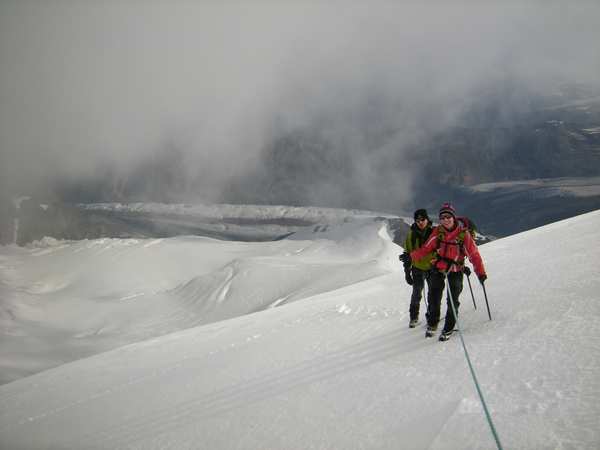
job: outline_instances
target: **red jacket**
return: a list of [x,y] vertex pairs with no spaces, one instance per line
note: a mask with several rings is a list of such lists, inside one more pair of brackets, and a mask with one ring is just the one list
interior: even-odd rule
[[[477,247],[470,233],[467,229],[457,225],[454,230],[447,230],[438,224],[433,230],[428,240],[419,248],[410,253],[411,259],[416,260],[420,259],[429,253],[437,250],[437,259],[433,259],[432,266],[441,271],[448,271],[457,272],[461,271],[464,264],[464,259],[466,255],[473,265],[475,272],[478,276],[485,274],[485,268]],[[452,265],[451,261],[457,263]],[[463,236],[461,245],[461,236]]]

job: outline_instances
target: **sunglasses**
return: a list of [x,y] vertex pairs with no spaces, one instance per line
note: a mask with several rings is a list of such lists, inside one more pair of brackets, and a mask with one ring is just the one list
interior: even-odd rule
[[442,220],[446,220],[453,219],[453,216],[448,214],[444,214],[439,217],[441,221]]
[[415,220],[418,222],[423,222],[428,220],[427,218],[421,217],[417,217]]

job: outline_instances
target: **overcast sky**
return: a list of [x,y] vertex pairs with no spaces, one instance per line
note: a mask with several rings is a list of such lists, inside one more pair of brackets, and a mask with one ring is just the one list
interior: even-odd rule
[[[3,190],[27,191],[27,186],[41,186],[57,177],[90,178],[105,161],[131,168],[173,141],[184,151],[192,173],[201,164],[216,188],[259,161],[260,150],[279,132],[308,126],[322,119],[330,119],[331,136],[346,137],[356,131],[357,114],[372,95],[383,96],[390,110],[379,114],[386,126],[400,130],[396,150],[430,127],[444,127],[455,119],[462,98],[487,83],[511,78],[533,89],[544,89],[557,81],[598,82],[600,71],[600,7],[598,2],[397,2],[330,2],[325,6],[309,1],[235,2],[119,1],[0,1],[0,172]],[[349,158],[360,153],[360,135],[348,145]]]

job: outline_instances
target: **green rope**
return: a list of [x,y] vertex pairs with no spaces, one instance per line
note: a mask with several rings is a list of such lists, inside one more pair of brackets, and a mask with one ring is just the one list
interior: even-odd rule
[[471,362],[469,354],[466,347],[462,331],[459,325],[458,316],[455,307],[449,284],[449,280],[447,278],[447,293],[450,300],[451,309],[455,319],[456,325],[464,352],[470,371],[472,377],[489,425],[493,436],[497,446],[498,450],[503,450],[498,433],[497,433],[487,406],[473,366]]

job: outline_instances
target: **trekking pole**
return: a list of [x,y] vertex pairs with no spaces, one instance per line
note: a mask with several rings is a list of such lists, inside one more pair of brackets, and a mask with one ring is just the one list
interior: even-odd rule
[[470,274],[471,273],[467,274],[467,278],[469,287],[471,294],[473,302],[474,307],[475,311],[477,308],[473,292],[472,287],[470,280]]
[[482,287],[484,292],[484,295],[488,313],[489,318],[490,322],[492,319],[489,304],[488,300],[485,286],[484,282],[481,282]]
[[427,310],[428,311],[429,310],[429,306],[427,298],[428,298],[429,287],[428,286],[428,278],[429,277],[425,276],[424,277],[423,295]]
[[426,319],[429,315],[429,304],[428,297],[430,288],[429,287],[429,282],[430,276],[431,276],[429,272],[426,272],[426,276],[424,276],[424,285],[423,294],[426,306]]

